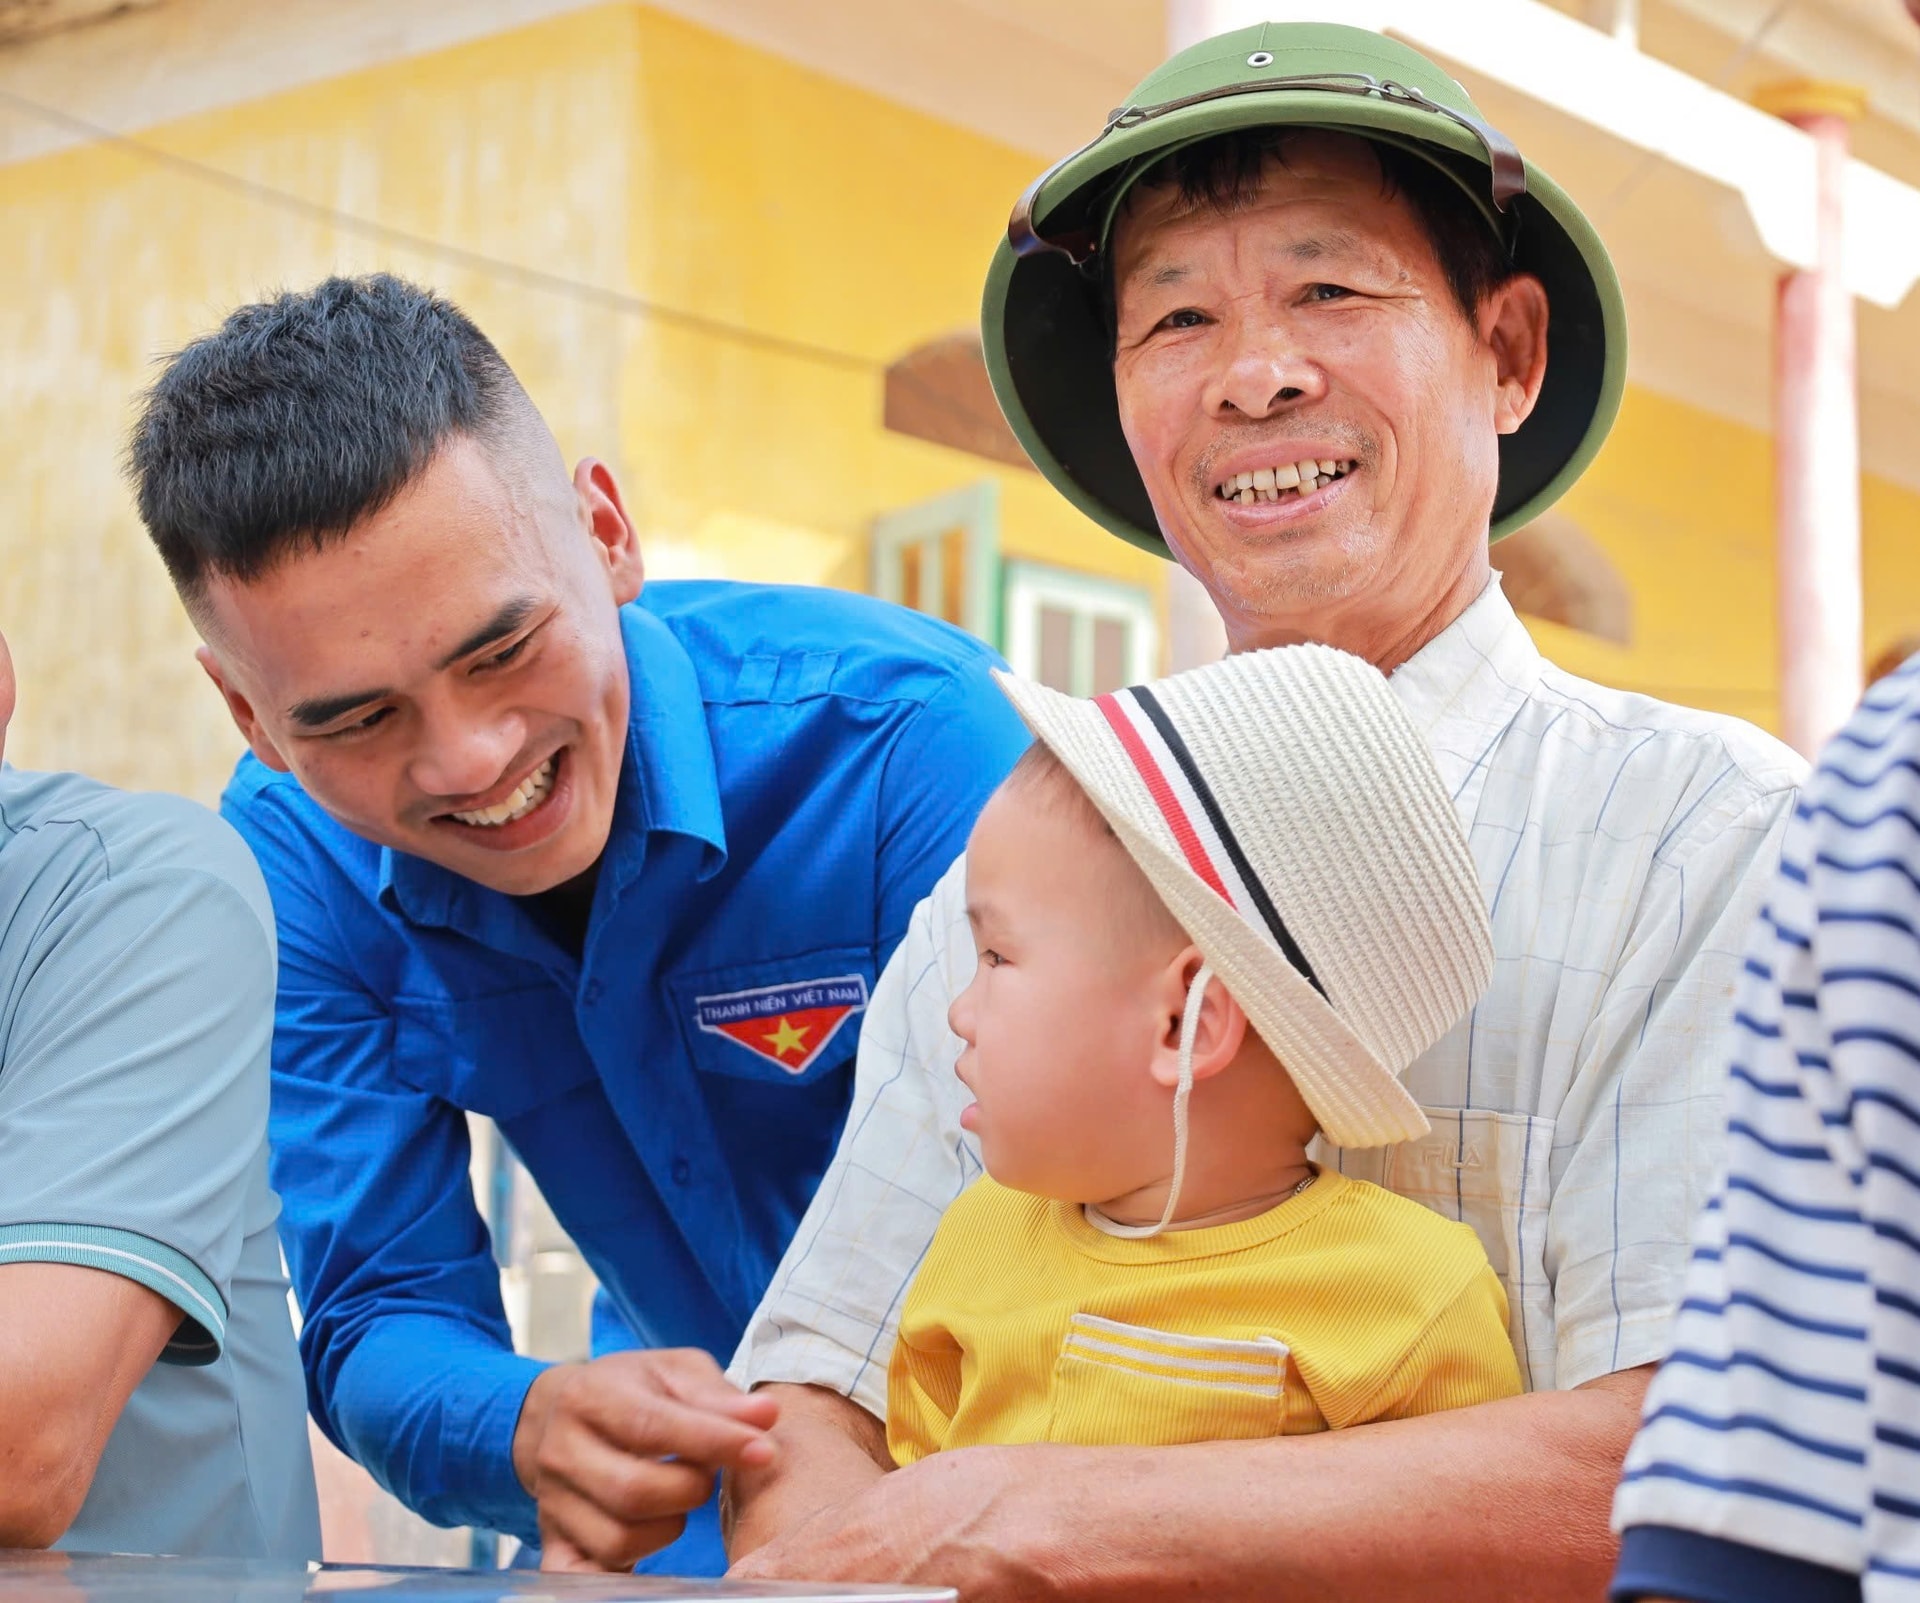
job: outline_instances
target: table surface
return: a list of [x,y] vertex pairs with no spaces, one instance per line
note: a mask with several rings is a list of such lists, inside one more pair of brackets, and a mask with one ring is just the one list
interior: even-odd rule
[[905,1587],[876,1587],[683,1580],[652,1576],[573,1576],[524,1571],[489,1571],[345,1565],[293,1566],[241,1560],[209,1560],[0,1550],[0,1603],[320,1603],[351,1603],[340,1594],[368,1594],[367,1603],[676,1603],[720,1603],[724,1600],[807,1600],[811,1603],[954,1603],[954,1592]]

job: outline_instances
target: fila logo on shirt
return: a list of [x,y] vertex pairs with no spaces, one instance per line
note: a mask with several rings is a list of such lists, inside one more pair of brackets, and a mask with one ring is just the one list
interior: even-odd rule
[[868,997],[865,979],[857,973],[694,998],[695,1021],[702,1032],[720,1035],[796,1077],[808,1070],[850,1017],[866,1008]]

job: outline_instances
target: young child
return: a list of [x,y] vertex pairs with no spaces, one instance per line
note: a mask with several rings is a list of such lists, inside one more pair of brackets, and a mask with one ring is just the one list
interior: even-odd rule
[[1318,1431],[1469,1404],[1521,1391],[1503,1291],[1470,1227],[1308,1161],[1316,1132],[1340,1146],[1385,1145],[1429,1130],[1398,1074],[1472,1007],[1492,973],[1491,929],[1461,826],[1424,743],[1375,668],[1325,646],[1265,650],[1087,702],[1000,676],[1037,741],[981,815],[968,848],[967,889],[980,966],[950,1015],[965,1048],[957,1072],[977,1100],[963,1114],[989,1172],[950,1207],[907,1297],[890,1375],[888,1438],[897,1464],[963,1445],[1041,1441],[1154,1445]]

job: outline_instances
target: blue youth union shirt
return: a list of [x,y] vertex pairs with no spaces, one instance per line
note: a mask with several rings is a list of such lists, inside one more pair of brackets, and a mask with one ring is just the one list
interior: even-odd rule
[[[466,1109],[495,1119],[642,1346],[697,1346],[727,1361],[830,1157],[848,1105],[861,1009],[919,900],[963,849],[973,818],[1028,739],[988,672],[999,660],[980,642],[935,620],[864,597],[819,590],[690,581],[653,584],[621,614],[633,685],[630,737],[581,961],[553,941],[517,900],[354,836],[323,813],[292,778],[243,758],[222,807],[253,848],[271,891],[281,944],[272,1101],[273,1180],[283,1199],[282,1236],[304,1316],[301,1343],[312,1407],[327,1434],[430,1520],[537,1536],[534,1505],[512,1470],[510,1444],[525,1392],[542,1365],[513,1353],[488,1236],[470,1187]],[[712,1569],[720,1560],[711,1526],[682,1568]]]

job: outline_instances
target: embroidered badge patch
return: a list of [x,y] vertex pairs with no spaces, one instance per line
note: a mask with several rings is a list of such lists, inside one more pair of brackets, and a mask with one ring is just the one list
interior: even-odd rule
[[869,998],[863,976],[847,975],[694,998],[696,1023],[703,1032],[721,1035],[795,1076],[804,1073],[850,1018],[864,1009]]

